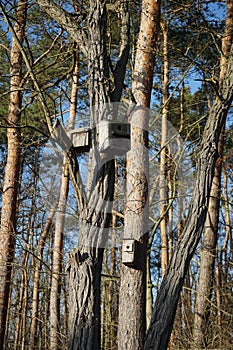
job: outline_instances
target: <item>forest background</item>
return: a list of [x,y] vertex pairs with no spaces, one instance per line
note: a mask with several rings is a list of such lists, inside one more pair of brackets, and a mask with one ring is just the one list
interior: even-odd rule
[[[0,349],[11,349],[133,350],[146,349],[231,349],[233,334],[233,308],[232,171],[232,129],[233,67],[232,56],[233,20],[233,1],[188,1],[176,2],[112,0],[75,1],[0,1],[0,100],[0,208],[1,212],[0,249]],[[131,151],[120,155],[121,141],[117,142],[117,152],[100,151],[101,121],[117,121],[123,125],[131,124]],[[88,149],[76,150],[68,136],[81,128],[92,130]],[[122,260],[126,244],[131,244],[135,259],[131,264]]]

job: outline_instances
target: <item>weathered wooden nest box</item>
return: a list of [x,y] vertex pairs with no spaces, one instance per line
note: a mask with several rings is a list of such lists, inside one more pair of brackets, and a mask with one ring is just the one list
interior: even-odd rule
[[80,153],[89,152],[90,150],[91,142],[90,129],[88,128],[77,128],[79,129],[75,129],[69,132],[69,136],[75,149],[76,153]]
[[121,156],[129,151],[131,146],[130,139],[130,124],[128,123],[110,121],[104,120],[99,123],[99,148],[101,153],[104,153]]
[[138,253],[138,241],[137,241],[134,239],[129,238],[127,239],[122,239],[122,263],[129,266],[135,266],[137,265]]

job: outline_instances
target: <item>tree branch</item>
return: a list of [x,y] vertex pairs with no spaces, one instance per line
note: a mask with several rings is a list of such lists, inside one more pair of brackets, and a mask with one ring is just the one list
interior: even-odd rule
[[41,8],[44,11],[52,18],[58,22],[71,36],[79,46],[79,47],[84,54],[87,55],[88,49],[88,39],[86,33],[84,29],[80,27],[77,20],[79,16],[73,15],[69,13],[65,10],[56,4],[51,0],[36,0],[37,3]]
[[116,64],[114,71],[114,85],[115,85],[111,95],[111,98],[113,102],[119,102],[122,94],[122,92],[124,85],[124,81],[126,69],[126,67],[128,60],[130,48],[130,18],[128,4],[128,0],[123,0],[121,3],[121,35],[120,50],[117,63]]

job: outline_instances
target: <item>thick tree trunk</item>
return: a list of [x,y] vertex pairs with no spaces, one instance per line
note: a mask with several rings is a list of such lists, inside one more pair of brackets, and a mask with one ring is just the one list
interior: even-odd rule
[[216,248],[218,228],[221,185],[221,168],[222,162],[223,140],[223,130],[221,133],[221,139],[219,143],[219,157],[215,167],[213,180],[210,195],[208,211],[205,224],[203,242],[201,250],[201,255],[200,272],[198,289],[196,301],[193,336],[194,342],[194,349],[206,347],[208,342],[209,327],[209,323],[208,321],[210,313],[210,301],[212,296],[212,292],[214,273],[214,265],[216,257]]
[[102,169],[97,180],[98,190],[95,187],[96,193],[92,193],[90,200],[91,206],[86,209],[81,218],[79,230],[80,234],[79,239],[79,243],[77,249],[70,254],[70,265],[68,269],[69,273],[69,299],[70,305],[69,309],[70,343],[69,345],[70,349],[81,349],[86,350],[99,349],[100,343],[100,284],[103,253],[105,230],[109,225],[109,212],[111,212],[111,206],[106,206],[103,211],[102,203],[104,198],[99,198],[98,192],[102,191],[105,195],[105,201],[111,203],[113,196],[114,171],[114,166],[109,161]]
[[160,23],[160,1],[145,0],[142,4],[140,31],[138,39],[133,81],[133,92],[136,103],[144,107],[136,107],[131,117],[131,149],[127,155],[127,200],[125,214],[124,238],[131,238],[137,240],[139,245],[138,258],[138,262],[135,267],[132,267],[122,264],[121,271],[121,281],[119,295],[119,313],[118,336],[118,350],[142,349],[146,330],[146,266],[147,244],[148,206],[148,132],[149,119],[148,110],[150,104],[151,91],[153,78],[154,62]]
[[232,102],[233,98],[233,59],[232,52],[227,65],[227,70],[222,89],[219,91],[221,98],[217,97],[210,111],[208,120],[203,135],[199,158],[197,166],[197,173],[196,182],[190,207],[188,218],[182,234],[177,244],[162,282],[160,290],[157,297],[149,330],[147,335],[144,350],[152,349],[155,350],[166,349],[168,344],[173,324],[178,301],[180,293],[189,264],[201,236],[206,216],[213,175],[213,171],[217,157],[217,151],[219,136],[221,129]]
[[[114,171],[114,161],[103,162],[100,158],[98,147],[99,146],[93,143],[89,158],[88,187],[87,203],[80,214],[79,237],[78,247],[70,255],[70,264],[68,269],[69,275],[69,301],[70,307],[69,324],[70,328],[69,349],[76,350],[91,350],[100,348],[100,286],[103,255],[103,248],[105,245],[106,231],[110,223],[111,204],[113,199],[115,174]],[[90,1],[89,26],[89,50],[88,55],[90,112],[91,116],[90,124],[91,128],[98,127],[99,120],[103,119],[103,114],[106,104],[110,102],[109,95],[108,76],[108,65],[106,45],[105,41],[106,29],[106,12],[105,1]]]
[[[5,170],[4,185],[2,199],[1,227],[0,232],[0,348],[4,349],[4,337],[6,325],[6,320],[8,305],[12,266],[14,258],[15,240],[16,237],[17,199],[19,183],[20,163],[20,117],[22,96],[21,91],[21,80],[22,60],[20,50],[14,37],[12,41],[11,57],[10,62],[11,66],[10,75],[10,101],[8,113],[8,123],[10,126],[7,131],[8,145],[8,150],[7,161]],[[15,33],[21,43],[23,42],[26,19],[26,2],[19,0],[17,8],[15,25],[14,27]]]
[[[88,31],[81,28],[74,17],[50,0],[37,0],[38,4],[52,17],[62,25],[74,39],[88,59],[88,87],[90,103],[90,127],[96,133],[92,139],[93,142],[89,156],[89,165],[87,191],[87,201],[82,203],[80,210],[79,242],[77,248],[70,255],[68,267],[69,274],[70,332],[69,349],[99,349],[100,345],[100,287],[103,253],[106,237],[106,229],[109,225],[110,221],[111,203],[113,199],[114,187],[114,161],[101,159],[98,149],[97,135],[99,121],[105,118],[106,106],[110,101],[109,72],[108,74],[109,59],[107,53],[105,38],[106,34],[106,2],[102,0],[93,0],[89,2],[88,15]],[[127,11],[122,18],[121,47],[114,74],[117,80],[113,95],[114,101],[120,98],[123,88],[124,74],[129,50],[127,35]],[[127,1],[121,1],[121,8],[125,8]]]

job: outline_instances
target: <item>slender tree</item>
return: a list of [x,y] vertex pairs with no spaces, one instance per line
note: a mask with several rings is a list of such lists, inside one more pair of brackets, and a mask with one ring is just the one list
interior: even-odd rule
[[132,88],[135,100],[140,107],[137,106],[130,117],[131,129],[131,149],[127,155],[127,198],[125,215],[124,238],[130,238],[134,239],[139,243],[138,252],[138,261],[136,266],[132,267],[122,264],[121,269],[121,281],[119,295],[119,314],[118,337],[118,349],[124,350],[129,349],[142,349],[146,330],[146,261],[148,236],[147,232],[148,218],[148,136],[149,118],[148,109],[150,105],[154,66],[154,62],[160,25],[160,1],[146,0],[142,2],[140,29],[138,38]]
[[17,5],[15,17],[14,34],[12,40],[12,44],[10,62],[11,67],[10,72],[10,98],[7,121],[9,126],[7,131],[8,147],[7,161],[5,170],[3,194],[2,199],[1,227],[0,232],[0,277],[1,281],[0,286],[0,348],[4,348],[4,339],[6,327],[6,319],[8,307],[12,270],[12,266],[14,259],[15,242],[16,238],[17,206],[17,200],[19,184],[20,162],[20,125],[22,101],[22,92],[21,88],[22,78],[22,58],[19,46],[18,41],[22,44],[25,36],[26,14],[27,2],[19,0]]
[[[208,338],[210,326],[209,324],[210,310],[210,302],[212,298],[213,291],[214,267],[216,256],[216,249],[218,234],[220,202],[221,188],[221,181],[222,163],[224,143],[224,137],[225,123],[224,121],[219,139],[218,148],[218,159],[215,166],[210,195],[208,211],[205,224],[203,241],[202,245],[201,254],[200,270],[199,283],[195,308],[194,329],[193,335],[195,348],[200,348],[208,346]],[[222,53],[220,63],[220,74],[219,85],[221,89],[226,71],[226,60],[229,56],[231,46],[233,38],[233,1],[227,1],[227,8],[225,32],[222,41]]]
[[169,258],[168,237],[167,227],[168,219],[167,211],[168,203],[168,187],[167,183],[168,179],[168,152],[167,148],[168,136],[168,116],[169,82],[169,72],[168,49],[168,32],[167,23],[162,23],[163,41],[163,56],[164,60],[163,65],[163,95],[162,100],[163,106],[162,111],[161,134],[161,142],[160,165],[160,219],[161,217],[160,226],[161,248],[161,255],[162,275],[164,275],[167,267]]
[[[60,193],[56,217],[54,239],[53,265],[51,285],[50,302],[50,320],[51,324],[50,333],[50,350],[56,350],[60,349],[62,341],[61,340],[61,333],[59,329],[60,325],[60,309],[61,295],[62,277],[63,267],[62,269],[63,261],[64,231],[66,207],[69,188],[69,170],[65,154],[63,161],[63,169],[61,179]],[[68,123],[68,130],[74,130],[75,122],[77,103],[78,81],[78,71],[79,67],[78,54],[75,47],[74,54],[74,58],[75,62],[72,80],[72,84],[70,106],[70,113]]]
[[57,202],[51,209],[45,224],[39,240],[37,253],[37,257],[33,279],[32,300],[32,319],[31,321],[29,343],[31,349],[35,349],[37,347],[38,337],[38,330],[39,308],[39,297],[40,277],[43,259],[43,254],[46,241],[48,238],[52,223],[53,218],[57,207]]

